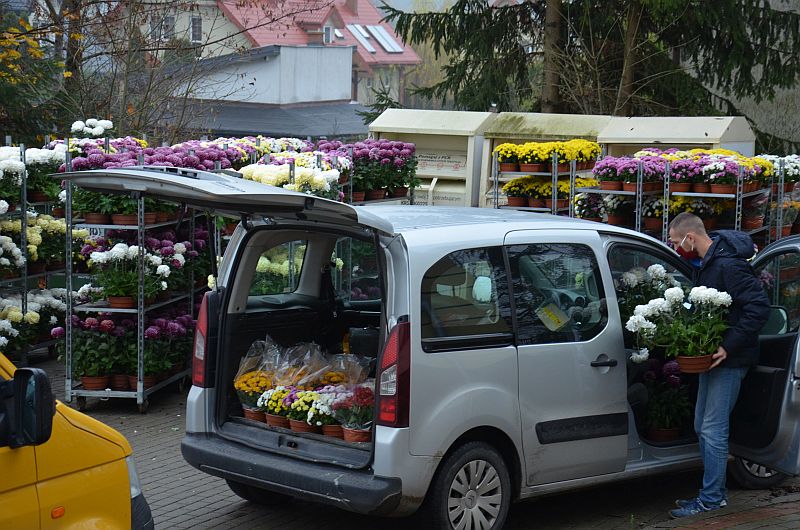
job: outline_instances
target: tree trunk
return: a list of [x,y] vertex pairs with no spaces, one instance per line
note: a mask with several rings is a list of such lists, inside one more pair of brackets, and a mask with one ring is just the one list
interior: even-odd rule
[[560,106],[559,85],[559,75],[557,63],[557,58],[561,48],[562,25],[561,0],[548,0],[546,5],[544,34],[543,67],[544,79],[542,93],[542,113],[553,113],[558,112]]
[[635,0],[630,3],[627,13],[624,40],[623,63],[620,84],[613,114],[617,116],[631,116],[633,111],[632,98],[634,84],[636,55],[635,49],[637,41],[637,37],[640,26],[643,8],[639,0]]

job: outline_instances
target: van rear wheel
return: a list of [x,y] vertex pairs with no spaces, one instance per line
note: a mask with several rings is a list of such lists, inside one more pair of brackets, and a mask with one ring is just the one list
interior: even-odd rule
[[512,491],[509,472],[501,455],[493,446],[482,442],[469,442],[456,450],[442,463],[431,485],[427,499],[420,512],[420,517],[436,528],[459,530],[497,530],[502,528],[508,515]]
[[735,481],[737,485],[744,489],[767,489],[778,486],[789,477],[784,474],[757,463],[739,457],[735,457],[728,467],[731,478]]
[[245,500],[260,505],[269,506],[284,502],[292,498],[283,494],[273,492],[246,484],[241,483],[230,480],[226,480],[229,487],[236,495]]

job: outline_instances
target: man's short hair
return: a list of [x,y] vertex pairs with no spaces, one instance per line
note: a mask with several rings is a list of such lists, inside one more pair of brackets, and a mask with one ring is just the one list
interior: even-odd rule
[[693,232],[699,235],[706,235],[706,231],[702,220],[697,216],[689,212],[681,212],[669,223],[669,229],[683,235],[689,232]]

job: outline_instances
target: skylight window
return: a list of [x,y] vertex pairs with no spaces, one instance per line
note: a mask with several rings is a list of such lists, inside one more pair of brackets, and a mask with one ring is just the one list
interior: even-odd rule
[[384,27],[376,25],[368,25],[367,29],[372,36],[379,42],[386,52],[391,53],[402,53],[403,49],[386,30]]
[[346,27],[358,42],[370,53],[376,53],[375,49],[362,33],[363,32],[363,28],[356,24],[347,24]]

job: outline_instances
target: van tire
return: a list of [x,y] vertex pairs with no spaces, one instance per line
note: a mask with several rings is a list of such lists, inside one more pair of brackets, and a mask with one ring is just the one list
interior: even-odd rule
[[228,486],[236,495],[245,500],[253,503],[265,506],[271,506],[288,501],[292,497],[282,494],[273,492],[250,485],[237,482],[230,480],[226,480]]
[[728,467],[729,473],[734,482],[742,489],[769,489],[778,486],[786,480],[788,476],[782,473],[738,457],[735,457]]
[[[429,489],[426,499],[418,513],[418,518],[424,528],[453,529],[463,516],[469,517],[472,510],[479,507],[480,502],[496,496],[499,487],[499,503],[491,501],[490,510],[476,510],[487,524],[466,526],[475,530],[499,530],[504,526],[508,513],[512,495],[510,475],[505,462],[499,452],[491,445],[478,441],[464,444],[449,455],[442,463],[436,473]],[[469,487],[468,494],[462,497],[458,491],[459,487],[471,486],[468,474],[471,467],[476,476],[471,479],[477,479],[479,484],[485,479],[497,484],[481,492]],[[468,505],[455,506],[451,513],[448,508],[449,501],[463,497]],[[496,510],[494,518],[490,515]]]

